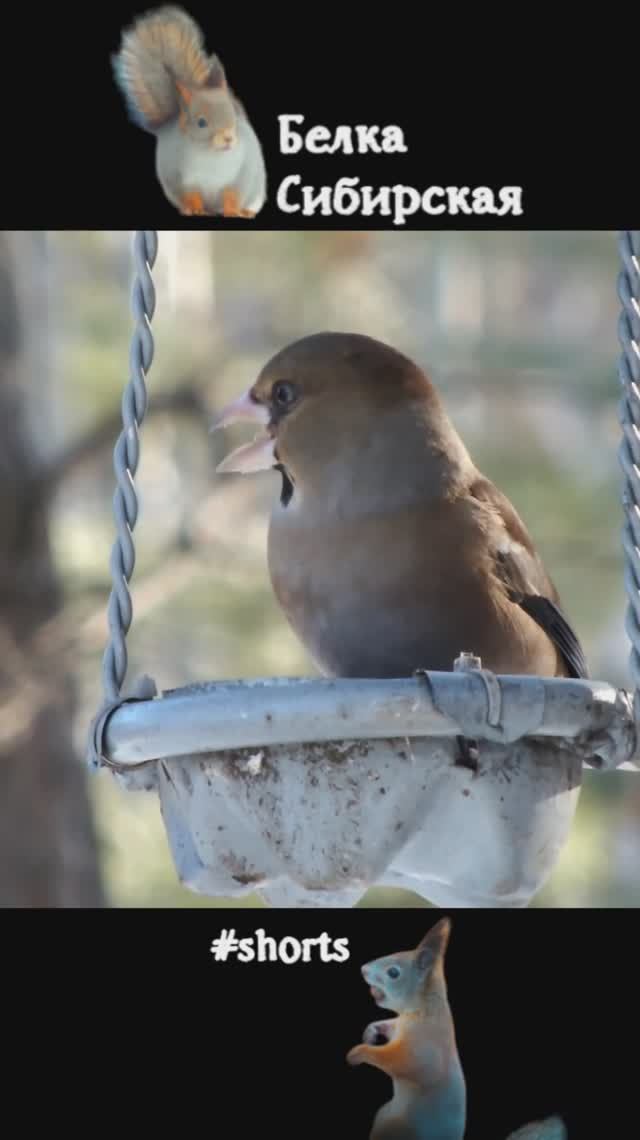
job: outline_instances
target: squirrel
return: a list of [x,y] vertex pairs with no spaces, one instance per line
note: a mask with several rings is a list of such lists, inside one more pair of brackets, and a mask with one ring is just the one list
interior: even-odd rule
[[[467,1107],[466,1083],[458,1051],[454,1022],[448,999],[444,962],[451,931],[451,919],[443,918],[434,925],[414,950],[400,952],[370,961],[361,970],[377,1005],[398,1014],[396,1018],[372,1023],[365,1030],[362,1042],[347,1053],[347,1062],[352,1065],[367,1063],[386,1073],[393,1080],[393,1098],[379,1109],[373,1123],[370,1140],[463,1140],[466,1127]],[[566,1130],[561,1118],[554,1116],[525,1126],[510,1135],[506,1140],[566,1140]]]
[[254,218],[266,201],[267,181],[262,149],[244,108],[228,85],[224,68],[217,55],[206,55],[202,30],[183,9],[166,5],[144,15],[123,31],[120,50],[111,60],[115,81],[123,96],[129,117],[136,125],[156,136],[156,175],[168,200],[184,215]]
[[405,951],[373,960],[362,967],[363,976],[377,1005],[398,1014],[396,1018],[372,1023],[365,1031],[362,1043],[348,1051],[348,1064],[367,1063],[383,1071],[393,1079],[393,1098],[381,1107],[374,1120],[370,1140],[463,1140],[466,1124],[466,1084],[457,1048],[454,1023],[448,1000],[444,961],[451,930],[451,919],[445,918],[436,923],[413,951]]

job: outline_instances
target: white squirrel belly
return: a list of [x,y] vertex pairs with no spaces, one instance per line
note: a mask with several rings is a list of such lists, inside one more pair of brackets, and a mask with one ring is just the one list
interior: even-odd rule
[[237,143],[230,150],[217,150],[199,145],[186,138],[175,121],[159,132],[156,157],[157,174],[170,200],[178,207],[181,194],[189,192],[201,192],[209,209],[219,204],[221,193],[228,189],[236,190],[241,207],[257,212],[263,205],[266,195],[266,173],[260,145],[250,125],[246,120],[240,120]]
[[230,150],[219,150],[192,145],[183,149],[182,181],[185,187],[202,187],[203,191],[222,190],[232,184],[240,172],[244,158],[244,147],[241,141]]

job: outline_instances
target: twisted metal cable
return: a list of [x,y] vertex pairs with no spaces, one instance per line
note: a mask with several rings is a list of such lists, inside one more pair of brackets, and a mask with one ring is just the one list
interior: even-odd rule
[[640,724],[640,231],[627,230],[619,235],[619,248],[622,267],[618,277],[617,290],[622,307],[618,323],[618,337],[622,350],[619,358],[618,371],[622,392],[619,408],[619,420],[622,431],[619,458],[624,475],[623,500],[625,519],[622,538],[625,555],[624,581],[628,602],[625,626],[632,646],[629,660],[630,672],[635,690],[634,709],[636,724]]
[[154,357],[154,341],[150,325],[154,314],[156,297],[151,271],[155,263],[158,247],[158,231],[136,231],[133,244],[135,274],[132,291],[131,308],[135,323],[129,355],[130,378],[122,397],[122,411],[123,429],[115,446],[113,461],[117,484],[113,500],[113,509],[117,534],[111,553],[110,568],[113,586],[107,609],[110,638],[103,656],[102,675],[105,700],[113,702],[119,699],[127,671],[128,661],[126,638],[133,616],[129,585],[135,565],[135,548],[133,535],[138,513],[138,501],[134,483],[140,455],[139,430],[147,410],[146,376]]

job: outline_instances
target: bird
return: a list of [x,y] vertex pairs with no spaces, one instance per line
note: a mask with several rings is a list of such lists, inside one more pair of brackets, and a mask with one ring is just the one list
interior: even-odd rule
[[360,333],[326,331],[304,336],[274,353],[248,390],[220,411],[212,430],[245,419],[263,428],[253,441],[236,449],[217,466],[218,473],[276,471],[281,479],[269,522],[267,557],[271,586],[284,615],[320,673],[328,677],[395,679],[426,671],[451,671],[460,652],[471,652],[492,673],[587,679],[588,665],[582,645],[564,609],[558,591],[520,515],[505,494],[477,467],[427,372],[397,348]]

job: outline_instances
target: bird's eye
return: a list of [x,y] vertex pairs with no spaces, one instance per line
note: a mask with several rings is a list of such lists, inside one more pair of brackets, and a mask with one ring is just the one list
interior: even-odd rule
[[206,127],[207,123],[206,119],[202,117],[200,117],[197,121],[197,125],[201,128],[202,128]]
[[400,975],[400,969],[396,966],[390,966],[387,970],[387,975],[392,979],[397,979]]
[[285,408],[289,406],[296,400],[298,393],[295,385],[288,382],[279,382],[274,385],[272,392],[272,397],[275,404],[281,408]]

